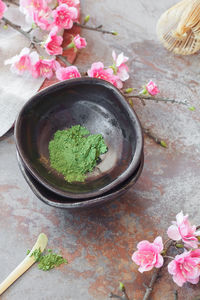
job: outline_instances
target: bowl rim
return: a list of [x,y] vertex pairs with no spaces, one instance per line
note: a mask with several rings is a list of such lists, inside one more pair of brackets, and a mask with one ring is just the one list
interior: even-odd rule
[[[17,116],[15,123],[14,130],[14,134],[15,144],[21,158],[29,172],[42,184],[48,189],[55,193],[65,197],[69,197],[75,199],[86,198],[90,198],[98,196],[105,193],[124,181],[132,174],[137,167],[140,162],[141,156],[143,149],[143,137],[141,125],[139,120],[134,110],[132,109],[119,89],[118,89],[112,84],[102,79],[97,78],[85,77],[75,78],[59,82],[52,85],[43,89],[32,96],[23,106]],[[109,89],[113,91],[120,102],[128,113],[129,117],[134,120],[134,124],[136,135],[136,146],[135,151],[130,164],[126,170],[122,173],[113,181],[107,185],[97,191],[90,192],[84,193],[79,193],[75,194],[72,192],[68,192],[52,186],[50,182],[41,176],[39,173],[29,161],[21,143],[19,142],[20,138],[20,121],[23,115],[24,111],[30,103],[39,97],[47,93],[55,92],[58,88],[58,90],[70,87],[74,87],[81,84],[97,84]]]
[[[144,153],[142,153],[141,160],[138,169],[135,174],[132,174],[127,180],[128,182],[124,182],[120,192],[119,191],[119,190],[114,191],[110,194],[102,195],[96,198],[88,199],[80,201],[80,200],[81,199],[69,199],[72,200],[79,200],[78,202],[71,203],[65,202],[55,202],[47,198],[36,186],[32,181],[31,177],[33,177],[26,167],[24,165],[20,157],[18,152],[16,150],[17,159],[19,167],[25,180],[30,188],[37,198],[43,202],[44,203],[53,207],[61,209],[71,209],[69,210],[80,209],[89,208],[106,203],[110,202],[116,199],[116,196],[122,196],[132,185],[136,183],[140,176],[142,172],[144,164]],[[47,189],[39,182],[37,183],[43,187],[43,189]],[[129,182],[130,177],[132,177],[130,181]]]

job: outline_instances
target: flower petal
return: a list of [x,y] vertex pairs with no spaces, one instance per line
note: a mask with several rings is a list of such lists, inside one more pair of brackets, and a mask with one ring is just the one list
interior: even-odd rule
[[177,226],[176,225],[172,225],[168,228],[167,233],[167,234],[171,239],[176,241],[181,239],[181,235],[180,234]]
[[163,249],[163,243],[162,238],[163,237],[159,236],[157,237],[156,237],[153,243],[155,245],[158,247],[158,250],[160,253]]

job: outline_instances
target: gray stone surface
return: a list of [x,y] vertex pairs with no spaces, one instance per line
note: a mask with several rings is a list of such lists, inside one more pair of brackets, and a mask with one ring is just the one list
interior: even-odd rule
[[[1,300],[36,299],[99,300],[108,299],[109,292],[118,292],[118,281],[124,282],[131,299],[141,300],[144,294],[144,283],[149,284],[152,273],[140,274],[131,260],[131,256],[138,242],[143,239],[153,240],[157,235],[162,235],[167,240],[166,231],[178,212],[188,213],[193,224],[199,225],[200,171],[200,134],[199,99],[200,95],[199,82],[199,53],[188,57],[177,56],[165,50],[156,37],[155,26],[160,14],[177,1],[162,1],[100,0],[84,0],[82,10],[83,15],[91,14],[90,24],[96,25],[103,24],[106,29],[115,30],[120,34],[116,36],[104,35],[95,32],[82,30],[82,35],[87,39],[88,47],[80,52],[75,64],[86,71],[94,61],[102,61],[107,65],[111,65],[111,53],[113,48],[118,53],[122,51],[129,57],[130,78],[125,86],[139,88],[151,79],[157,83],[163,97],[181,100],[187,99],[197,109],[193,112],[181,105],[149,102],[144,106],[136,98],[132,104],[143,126],[147,127],[167,142],[168,148],[164,149],[145,136],[145,161],[143,171],[138,183],[122,197],[104,207],[78,212],[65,211],[50,207],[41,202],[31,191],[24,179],[17,164],[14,141],[12,136],[0,141],[0,263],[0,280],[1,282],[24,257],[27,249],[31,248],[40,232],[45,232],[49,239],[48,247],[59,251],[68,259],[69,264],[48,272],[41,272],[35,265],[3,294]],[[191,299],[199,294],[198,287],[187,283],[182,289],[177,287],[165,270],[156,285],[152,296],[152,300],[173,300],[174,290],[177,289],[181,300]]]

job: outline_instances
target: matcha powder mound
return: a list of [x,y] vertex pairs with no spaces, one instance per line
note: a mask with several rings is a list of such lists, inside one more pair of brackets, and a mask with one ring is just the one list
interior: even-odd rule
[[90,135],[90,132],[86,128],[79,125],[76,125],[67,130],[58,130],[55,134],[53,140],[49,141],[49,145],[50,163],[52,168],[63,174],[66,181],[71,182],[75,181],[84,182],[87,172],[91,172],[96,165],[98,160],[99,156],[107,151],[107,147],[101,134]]

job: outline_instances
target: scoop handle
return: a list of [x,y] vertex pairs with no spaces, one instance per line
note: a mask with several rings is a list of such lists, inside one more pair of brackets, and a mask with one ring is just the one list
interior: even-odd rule
[[32,257],[27,256],[15,269],[14,269],[0,285],[0,295],[14,282],[25,272],[30,268],[35,261],[36,260]]
[[32,257],[32,253],[37,249],[38,250],[39,248],[41,252],[43,252],[47,245],[48,240],[47,236],[43,233],[41,233],[38,237],[38,238],[35,244],[30,252],[20,264],[14,269],[0,285],[0,295],[25,272],[35,263],[35,259],[33,255]]

